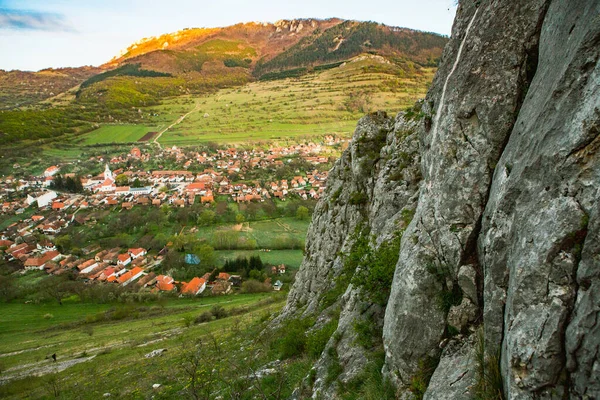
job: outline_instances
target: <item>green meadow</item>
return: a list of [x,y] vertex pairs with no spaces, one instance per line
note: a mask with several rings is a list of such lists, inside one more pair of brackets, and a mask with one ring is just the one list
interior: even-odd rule
[[419,98],[423,97],[434,73],[434,69],[422,69],[409,76],[388,65],[368,59],[349,63],[330,70],[310,74],[297,78],[253,82],[239,88],[223,89],[210,95],[171,99],[152,109],[161,123],[174,120],[198,106],[197,110],[162,135],[160,142],[166,145],[183,145],[204,142],[229,143],[242,143],[264,141],[281,141],[314,137],[321,137],[327,133],[350,137],[358,119],[366,113],[382,109],[393,114],[411,105]]
[[87,145],[94,144],[117,143],[123,143],[136,142],[149,132],[155,131],[159,128],[140,125],[105,125],[97,129],[82,136],[82,144]]
[[[93,304],[80,302],[75,298],[65,299],[62,307],[56,303],[27,304],[19,303],[0,304],[0,397],[8,399],[36,398],[97,399],[108,393],[115,398],[145,399],[150,398],[194,398],[189,389],[190,377],[187,362],[201,342],[208,347],[204,350],[208,355],[210,342],[217,341],[225,351],[237,350],[241,357],[252,357],[252,335],[256,335],[262,321],[267,320],[283,306],[284,295],[263,293],[259,294],[238,294],[220,297],[180,298],[170,297],[149,302]],[[228,366],[215,355],[211,368],[223,369]],[[165,349],[159,357],[146,357],[151,351]],[[240,353],[240,346],[246,346],[247,350]],[[51,354],[56,354],[56,362],[51,359]],[[201,319],[202,314],[214,317]],[[248,331],[249,337],[239,333]]]

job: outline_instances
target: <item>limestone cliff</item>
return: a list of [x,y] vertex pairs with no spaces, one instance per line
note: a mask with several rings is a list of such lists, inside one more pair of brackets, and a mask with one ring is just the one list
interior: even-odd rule
[[[339,385],[358,377],[369,361],[370,352],[382,345],[385,351],[384,373],[402,398],[472,398],[486,391],[509,398],[600,398],[600,326],[600,222],[599,217],[600,149],[600,3],[594,0],[461,1],[453,29],[452,39],[445,49],[440,68],[425,101],[407,113],[400,113],[394,121],[379,113],[361,119],[351,145],[332,170],[325,198],[317,206],[307,240],[306,256],[279,322],[302,315],[318,316],[317,327],[333,319],[338,325],[315,368],[315,380],[308,383],[313,397],[337,398]],[[395,237],[401,237],[398,256],[384,301],[375,301],[361,281],[378,262],[370,258],[349,262],[363,232],[368,232],[368,248],[375,252]],[[381,343],[363,344],[358,327],[367,322]],[[327,370],[334,363],[340,366],[336,380]],[[485,381],[497,370],[497,383]]]

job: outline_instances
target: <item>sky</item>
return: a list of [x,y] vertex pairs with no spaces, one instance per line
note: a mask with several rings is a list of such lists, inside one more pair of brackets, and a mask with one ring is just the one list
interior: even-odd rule
[[96,0],[0,0],[0,69],[9,70],[16,69],[34,71],[50,67],[76,67],[84,65],[100,65],[108,61],[134,42],[144,37],[155,36],[191,27],[221,27],[243,22],[274,22],[281,19],[334,17],[375,22],[450,35],[452,23],[456,9],[456,0],[306,0],[298,1],[268,0]]

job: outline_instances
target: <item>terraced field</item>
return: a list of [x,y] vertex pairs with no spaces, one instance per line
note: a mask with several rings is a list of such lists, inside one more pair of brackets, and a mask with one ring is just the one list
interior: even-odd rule
[[377,110],[383,110],[393,114],[409,106],[424,95],[434,73],[434,69],[419,69],[409,74],[379,58],[358,59],[333,69],[300,77],[281,80],[252,82],[241,88],[223,89],[211,95],[196,97],[181,97],[166,101],[163,105],[152,108],[153,112],[160,115],[154,119],[161,123],[174,120],[199,105],[198,110],[192,113],[182,122],[163,134],[159,141],[165,145],[183,145],[201,142],[235,143],[294,140],[330,134],[350,136],[358,119],[366,113]]

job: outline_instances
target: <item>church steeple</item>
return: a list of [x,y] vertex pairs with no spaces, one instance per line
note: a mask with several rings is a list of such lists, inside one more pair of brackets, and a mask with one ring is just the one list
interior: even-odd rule
[[113,175],[111,170],[110,169],[108,164],[107,163],[105,169],[104,173],[104,177],[105,179],[109,179],[114,181]]

